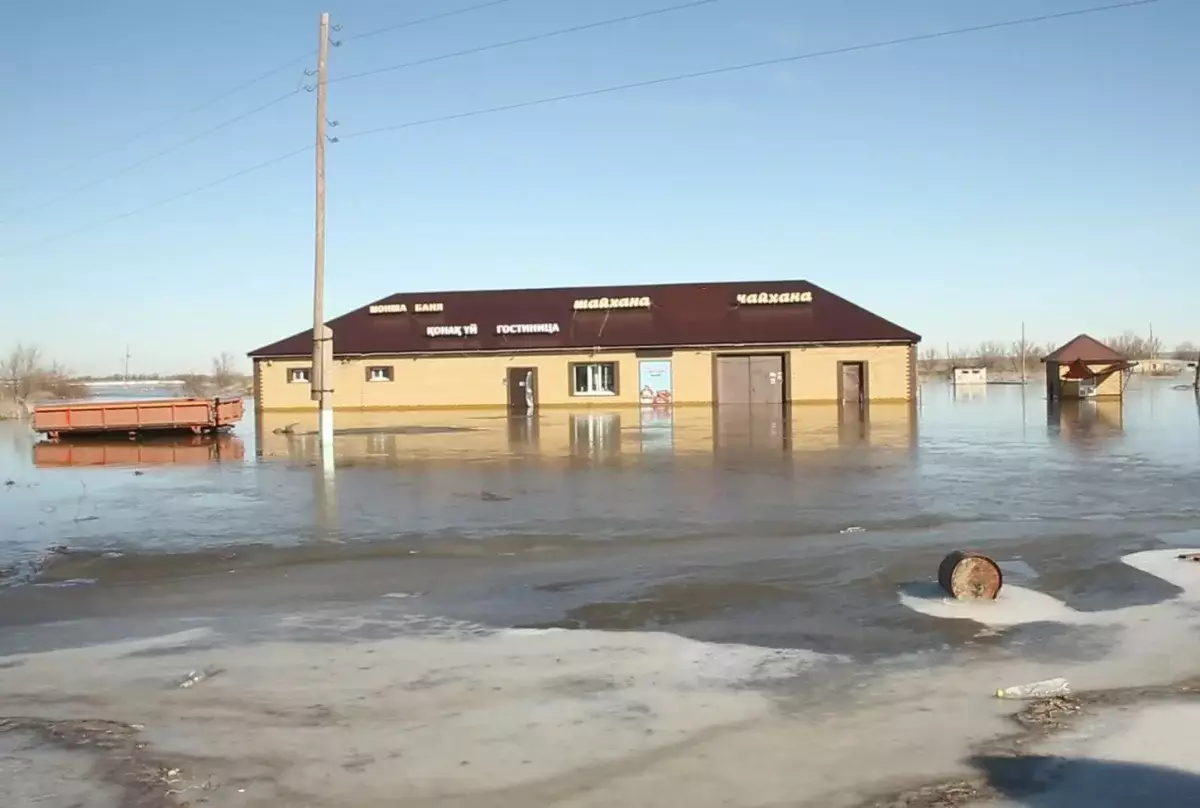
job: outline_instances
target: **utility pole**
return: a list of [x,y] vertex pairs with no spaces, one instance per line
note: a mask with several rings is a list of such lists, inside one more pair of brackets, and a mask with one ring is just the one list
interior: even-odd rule
[[124,367],[124,376],[123,380],[128,383],[129,377],[130,352],[130,348],[128,344],[127,345],[125,356]]
[[1026,352],[1027,354],[1026,339],[1025,324],[1022,320],[1021,327],[1020,354],[1020,375],[1022,387],[1026,384]]
[[324,323],[325,216],[325,171],[327,66],[330,34],[330,16],[326,11],[320,17],[316,91],[316,137],[315,144],[316,164],[315,237],[313,318],[313,364],[310,376],[313,399],[318,403],[319,431],[323,468],[328,475],[333,469],[332,350],[332,332]]

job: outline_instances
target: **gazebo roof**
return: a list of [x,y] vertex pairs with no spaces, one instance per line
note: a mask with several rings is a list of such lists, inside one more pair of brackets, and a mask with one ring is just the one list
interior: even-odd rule
[[1106,363],[1123,363],[1127,361],[1126,357],[1087,334],[1080,334],[1048,355],[1042,358],[1041,362],[1056,362],[1062,364],[1072,364],[1076,362],[1081,362],[1085,364]]

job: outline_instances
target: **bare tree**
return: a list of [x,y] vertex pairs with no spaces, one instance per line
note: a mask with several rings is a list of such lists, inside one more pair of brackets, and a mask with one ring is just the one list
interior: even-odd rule
[[1037,348],[1025,338],[1013,341],[1009,350],[1012,369],[1019,373],[1029,371],[1031,361],[1035,365],[1039,359]]
[[242,395],[249,388],[249,378],[237,370],[235,355],[225,351],[211,361],[211,371],[209,375],[194,373],[184,374],[180,377],[184,380],[183,393],[190,397],[205,398],[215,396]]
[[0,390],[4,396],[26,410],[38,398],[77,398],[87,396],[87,388],[73,380],[65,369],[56,363],[48,363],[43,359],[41,351],[35,346],[18,344],[6,355],[0,358]]
[[1195,361],[1200,354],[1200,348],[1194,343],[1190,341],[1184,341],[1177,345],[1172,354],[1173,358],[1180,360]]
[[1132,359],[1146,359],[1161,356],[1162,352],[1161,340],[1156,337],[1144,337],[1132,331],[1125,331],[1119,336],[1110,338],[1106,341],[1108,345],[1121,354]]
[[224,352],[212,360],[212,383],[220,391],[234,386],[243,381],[244,376],[236,370],[234,356],[228,352]]
[[1003,343],[993,340],[989,340],[980,343],[977,349],[977,356],[980,365],[989,369],[998,368],[1003,364],[1005,359],[1009,356],[1009,350]]

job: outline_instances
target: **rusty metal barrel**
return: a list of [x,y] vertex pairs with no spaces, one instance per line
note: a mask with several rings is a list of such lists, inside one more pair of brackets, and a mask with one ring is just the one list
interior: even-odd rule
[[989,557],[974,552],[955,550],[948,554],[941,562],[938,572],[938,580],[943,589],[954,598],[961,600],[992,600],[996,598],[1003,584],[1003,574],[998,564]]

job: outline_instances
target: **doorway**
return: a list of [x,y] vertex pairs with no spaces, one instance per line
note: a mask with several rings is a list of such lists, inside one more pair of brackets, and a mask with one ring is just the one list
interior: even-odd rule
[[714,360],[715,402],[720,405],[733,404],[765,405],[782,411],[786,396],[785,360],[783,354],[763,355],[717,355]]
[[513,367],[508,369],[507,381],[509,413],[515,415],[529,415],[535,413],[537,402],[537,369],[530,367]]
[[867,367],[865,362],[838,362],[839,382],[839,401],[844,410],[848,411],[861,412],[865,411],[869,399]]

